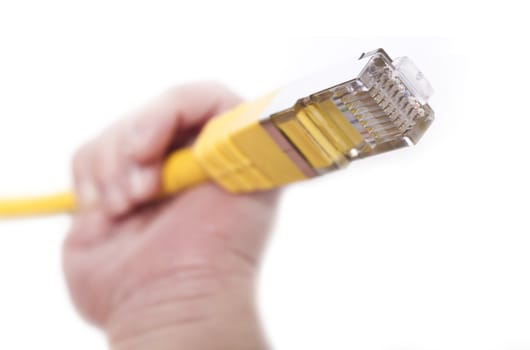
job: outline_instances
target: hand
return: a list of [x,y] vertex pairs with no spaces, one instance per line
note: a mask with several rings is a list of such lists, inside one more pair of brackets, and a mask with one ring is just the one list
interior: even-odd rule
[[75,215],[71,229],[64,245],[64,269],[73,300],[80,313],[88,320],[106,332],[112,349],[232,349],[266,349],[255,308],[254,295],[255,275],[277,201],[277,193],[273,192],[244,195],[230,195],[213,184],[204,184],[159,203],[149,204],[157,193],[162,162],[168,150],[188,143],[209,118],[239,103],[240,99],[221,86],[210,84],[197,84],[173,89],[137,113],[119,123],[80,150],[74,160],[74,175],[77,195],[81,203],[81,210]]

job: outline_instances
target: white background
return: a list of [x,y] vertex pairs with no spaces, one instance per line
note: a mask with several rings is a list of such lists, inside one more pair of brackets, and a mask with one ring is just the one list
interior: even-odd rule
[[[263,271],[260,292],[261,307],[270,340],[276,349],[530,349],[530,268],[529,179],[528,48],[526,11],[507,1],[497,5],[445,1],[440,3],[393,1],[275,3],[271,2],[86,1],[0,1],[0,196],[57,190],[69,185],[69,158],[80,144],[117,118],[173,84],[206,78],[222,81],[249,99],[325,65],[357,56],[362,52],[383,46],[392,56],[409,55],[430,79],[436,93],[431,102],[438,119],[417,147],[387,154],[352,164],[347,170],[287,189]],[[66,217],[0,223],[0,349],[106,349],[104,338],[80,320],[70,305],[60,270],[60,246],[69,221]]]

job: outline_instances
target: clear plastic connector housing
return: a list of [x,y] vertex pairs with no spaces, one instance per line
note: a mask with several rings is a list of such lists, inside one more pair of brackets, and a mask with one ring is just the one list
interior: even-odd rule
[[271,116],[272,120],[285,137],[295,146],[309,164],[319,173],[347,165],[350,161],[407,146],[417,143],[434,119],[434,112],[427,103],[433,91],[429,83],[411,60],[405,57],[392,60],[384,50],[380,49],[360,56],[366,63],[356,78],[301,99],[291,108]]

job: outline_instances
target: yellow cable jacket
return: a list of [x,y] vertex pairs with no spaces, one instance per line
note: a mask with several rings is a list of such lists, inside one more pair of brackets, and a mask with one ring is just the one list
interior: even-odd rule
[[[176,151],[170,155],[164,165],[162,172],[161,195],[167,195],[172,194],[206,181],[209,179],[208,174],[204,171],[195,158],[190,147]],[[43,215],[48,215],[75,211],[76,206],[75,197],[72,192],[67,192],[59,194],[39,197],[3,200],[0,199],[0,218]]]
[[26,198],[7,200],[0,200],[0,218],[7,217],[11,217],[41,215],[46,215],[73,211],[75,207],[75,199],[73,193],[69,192],[54,195],[31,198]]
[[186,148],[174,152],[167,158],[162,171],[162,178],[161,191],[162,195],[168,195],[176,193],[190,187],[197,185],[210,179],[210,177],[197,160],[191,148]]

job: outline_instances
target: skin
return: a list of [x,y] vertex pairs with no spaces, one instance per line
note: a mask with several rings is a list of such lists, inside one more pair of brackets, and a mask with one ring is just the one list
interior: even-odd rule
[[261,255],[275,210],[278,194],[273,192],[244,195],[230,195],[210,182],[185,191],[172,198],[152,203],[159,187],[159,178],[163,159],[170,149],[188,144],[208,119],[240,103],[240,99],[224,87],[214,84],[203,83],[173,88],[137,112],[119,122],[80,149],[74,159],[73,168],[77,196],[81,204],[64,244],[64,270],[73,301],[84,318],[104,331],[112,349],[158,349],[267,349],[255,306],[255,281]]

